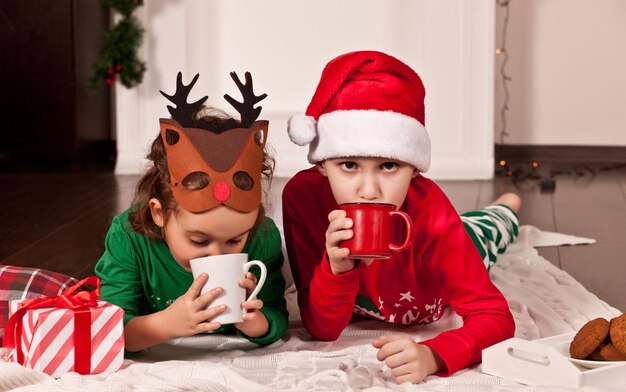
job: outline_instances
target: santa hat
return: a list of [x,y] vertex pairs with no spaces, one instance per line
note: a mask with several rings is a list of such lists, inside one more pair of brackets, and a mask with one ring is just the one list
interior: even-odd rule
[[291,117],[288,126],[288,133],[293,142],[302,146],[309,144],[308,162],[315,163],[331,158],[359,156],[390,158],[408,163],[425,173],[430,165],[430,140],[425,127],[424,104],[425,91],[422,81],[415,71],[399,60],[384,53],[373,51],[360,51],[344,54],[330,61],[323,71],[316,91],[304,115],[300,113]]

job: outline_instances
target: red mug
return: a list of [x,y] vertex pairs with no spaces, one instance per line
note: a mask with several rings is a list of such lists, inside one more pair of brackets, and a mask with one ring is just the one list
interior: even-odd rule
[[[405,250],[411,245],[412,226],[412,221],[409,215],[400,211],[396,211],[394,205],[385,203],[347,203],[339,205],[342,210],[346,211],[347,217],[353,220],[353,238],[342,242],[340,246],[350,249],[349,259],[382,259],[391,257],[391,253]],[[395,216],[402,218],[406,228],[406,236],[403,243],[399,245],[392,243],[393,235],[393,226],[392,221]]]

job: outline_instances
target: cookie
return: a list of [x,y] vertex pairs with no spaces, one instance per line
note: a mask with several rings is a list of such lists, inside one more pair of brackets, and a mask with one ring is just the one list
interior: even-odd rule
[[611,341],[615,347],[621,354],[626,355],[626,313],[615,318],[611,319],[610,326],[610,333]]
[[612,343],[603,342],[594,352],[592,352],[588,359],[598,361],[626,361],[626,356],[618,351]]
[[609,334],[609,321],[603,318],[597,318],[584,324],[573,338],[569,349],[571,357],[577,359],[584,359],[597,349]]

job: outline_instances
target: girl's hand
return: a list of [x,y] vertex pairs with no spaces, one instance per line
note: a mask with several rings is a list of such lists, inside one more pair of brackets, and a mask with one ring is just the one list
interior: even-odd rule
[[417,343],[407,336],[396,336],[382,336],[376,339],[372,343],[374,347],[379,349],[377,355],[377,359],[384,362],[390,369],[393,376],[398,384],[406,382],[418,383],[428,376],[437,372],[445,367],[443,362],[439,356],[428,347]]
[[173,302],[172,304],[162,311],[162,315],[163,319],[161,324],[167,331],[170,338],[185,336],[189,336],[204,332],[211,332],[219,328],[221,324],[217,322],[210,322],[212,318],[226,310],[226,305],[205,308],[221,294],[223,290],[221,287],[215,288],[204,294],[200,295],[202,287],[208,280],[208,275],[204,273],[195,279],[187,292]]
[[328,214],[329,225],[326,234],[326,251],[333,274],[339,274],[347,272],[355,268],[355,260],[347,258],[349,254],[349,249],[339,247],[340,242],[347,240],[353,237],[353,232],[351,228],[353,225],[353,221],[346,217],[346,212],[342,210],[333,210]]
[[[248,336],[253,337],[259,337],[267,334],[269,328],[269,324],[265,316],[260,310],[263,306],[262,300],[254,298],[249,301],[243,302],[241,307],[244,308],[243,321],[239,323],[235,323],[236,328]],[[252,292],[256,287],[257,280],[255,275],[248,271],[245,278],[239,281],[239,286],[246,289],[246,297],[249,297]]]

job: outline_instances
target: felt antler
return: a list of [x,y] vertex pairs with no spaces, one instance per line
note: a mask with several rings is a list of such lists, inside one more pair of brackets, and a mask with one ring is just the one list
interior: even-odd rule
[[196,82],[199,76],[197,73],[189,85],[185,86],[182,81],[182,74],[180,71],[177,75],[177,83],[175,95],[169,95],[160,90],[160,92],[163,96],[176,105],[176,108],[168,105],[167,107],[173,119],[175,120],[184,127],[194,127],[194,114],[209,97],[205,96],[199,100],[193,103],[187,103],[187,99],[190,91]]
[[240,113],[241,119],[241,126],[245,128],[249,127],[258,117],[263,107],[254,108],[254,105],[266,98],[268,94],[263,94],[259,96],[256,96],[253,91],[253,86],[251,74],[248,72],[245,73],[245,83],[243,85],[235,72],[230,72],[231,77],[241,92],[243,98],[243,102],[238,102],[226,93],[223,97]]
[[240,113],[241,121],[239,122],[231,118],[221,122],[209,122],[202,118],[197,120],[193,119],[196,113],[208,98],[208,95],[195,102],[191,103],[187,102],[188,95],[199,77],[197,73],[189,85],[185,85],[182,81],[182,72],[177,73],[177,82],[176,91],[173,95],[169,95],[160,90],[160,92],[163,96],[176,105],[176,107],[171,106],[167,106],[172,118],[178,122],[183,128],[200,128],[208,130],[218,134],[230,129],[237,128],[247,128],[257,119],[263,107],[254,108],[254,105],[267,97],[267,94],[256,96],[253,91],[252,78],[249,72],[245,72],[245,84],[242,83],[235,72],[230,73],[231,77],[235,82],[241,93],[243,98],[243,102],[238,102],[227,94],[223,97]]

